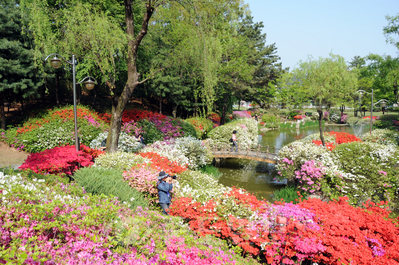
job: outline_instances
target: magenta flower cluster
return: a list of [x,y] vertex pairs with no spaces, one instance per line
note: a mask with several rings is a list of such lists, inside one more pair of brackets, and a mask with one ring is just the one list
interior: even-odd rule
[[295,172],[295,176],[296,178],[299,182],[299,188],[303,190],[312,194],[313,193],[320,190],[321,185],[320,180],[324,177],[325,173],[324,174],[324,169],[321,165],[321,163],[317,163],[313,160],[309,161],[307,161],[302,165],[300,170],[296,171]]
[[233,111],[233,116],[239,118],[251,118],[251,115],[246,111]]
[[128,135],[138,137],[140,133],[141,134],[144,133],[144,132],[141,126],[139,125],[134,121],[132,121],[124,123],[122,127],[121,126],[121,131],[127,133]]
[[150,117],[149,120],[155,125],[157,129],[163,133],[164,137],[165,140],[172,139],[170,138],[182,137],[184,136],[184,132],[181,127],[180,125],[180,121],[176,120],[172,120],[172,118],[168,117],[165,118],[161,120],[162,119],[158,119],[155,117]]

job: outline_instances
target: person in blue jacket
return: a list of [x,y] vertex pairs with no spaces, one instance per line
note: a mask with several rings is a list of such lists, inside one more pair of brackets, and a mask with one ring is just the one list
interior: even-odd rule
[[163,214],[168,215],[169,208],[171,200],[171,193],[173,186],[172,181],[172,177],[167,174],[163,171],[162,170],[159,174],[158,179],[157,186],[159,198],[159,203],[161,207],[163,210]]

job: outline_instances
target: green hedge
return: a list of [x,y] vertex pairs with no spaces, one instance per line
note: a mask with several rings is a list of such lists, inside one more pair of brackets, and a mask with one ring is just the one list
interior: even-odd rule
[[85,188],[86,192],[96,195],[104,194],[105,195],[118,197],[118,200],[127,205],[132,209],[138,206],[145,207],[149,207],[149,202],[140,192],[136,190],[131,188],[128,183],[123,180],[122,173],[124,173],[120,170],[102,168],[94,167],[89,168],[83,168],[79,170],[74,172],[73,178],[79,185]]

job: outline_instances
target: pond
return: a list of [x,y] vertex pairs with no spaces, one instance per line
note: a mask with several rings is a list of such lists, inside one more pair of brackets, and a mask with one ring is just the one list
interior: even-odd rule
[[[237,159],[223,159],[218,167],[219,170],[222,174],[218,182],[229,187],[233,186],[242,188],[254,194],[259,199],[264,199],[272,201],[272,195],[274,191],[285,186],[277,183],[273,179],[278,175],[274,164],[249,160]],[[294,141],[319,132],[318,126],[297,129],[273,130],[265,132],[261,132],[259,136],[259,143],[263,146],[274,146],[278,149]],[[331,131],[346,132],[354,134],[354,130],[348,126],[325,126],[323,131],[327,132]],[[360,129],[356,127],[356,135],[360,135],[368,131],[369,127],[366,126]]]

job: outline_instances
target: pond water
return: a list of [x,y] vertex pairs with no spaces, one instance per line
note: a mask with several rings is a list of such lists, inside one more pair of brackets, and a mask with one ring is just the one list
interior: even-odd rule
[[[264,199],[272,201],[272,195],[276,189],[281,189],[284,185],[276,183],[273,179],[278,175],[274,164],[270,164],[263,162],[239,159],[223,159],[218,167],[219,170],[222,174],[218,182],[229,187],[233,186],[242,188],[254,194],[259,199]],[[318,126],[299,129],[273,130],[265,132],[261,132],[259,136],[259,143],[263,146],[274,146],[279,149],[291,142],[319,132]],[[355,134],[354,130],[348,126],[325,126],[324,129],[325,132],[333,131],[344,132]],[[368,131],[369,127],[366,126],[361,128],[356,128],[356,135],[360,135]]]

